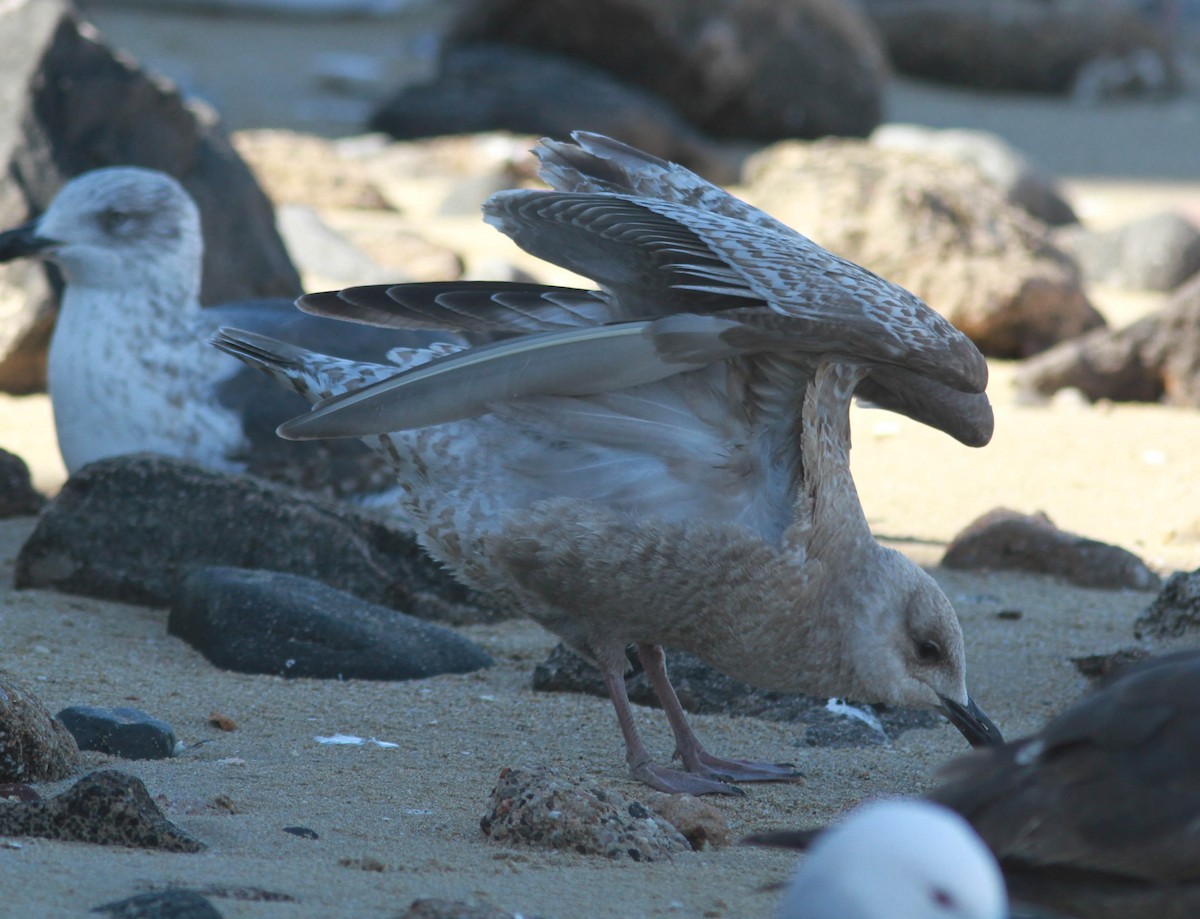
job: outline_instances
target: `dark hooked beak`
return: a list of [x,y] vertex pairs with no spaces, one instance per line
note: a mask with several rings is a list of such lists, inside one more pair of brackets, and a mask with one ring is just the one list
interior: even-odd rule
[[56,245],[57,241],[43,237],[37,235],[37,222],[31,222],[0,233],[0,262],[6,262],[22,257],[35,256]]
[[941,711],[953,726],[957,728],[973,747],[998,745],[1003,743],[1003,739],[997,727],[978,707],[969,697],[966,706],[946,697],[941,697]]

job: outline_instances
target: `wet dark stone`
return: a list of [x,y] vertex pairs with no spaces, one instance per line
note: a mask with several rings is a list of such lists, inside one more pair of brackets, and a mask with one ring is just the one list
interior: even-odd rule
[[[906,730],[932,727],[941,720],[934,713],[915,709],[893,708],[881,705],[861,706],[875,715],[884,731],[883,735],[861,721],[829,711],[827,700],[804,695],[773,692],[758,689],[724,675],[685,652],[669,651],[668,667],[672,683],[685,710],[697,714],[722,714],[804,724],[802,742],[810,746],[835,747],[869,746],[890,742]],[[533,689],[542,691],[575,692],[607,698],[608,694],[599,671],[560,643],[533,672]],[[637,704],[660,708],[658,700],[634,655],[629,656],[634,673],[626,679],[630,700]]]
[[120,901],[115,901],[93,908],[90,912],[106,914],[114,919],[221,919],[221,914],[203,894],[193,890],[170,888],[165,890],[139,894]]
[[34,489],[28,467],[22,458],[0,448],[0,518],[19,516],[27,516],[36,514],[46,505],[46,498]]
[[214,567],[195,570],[183,580],[170,612],[166,629],[200,650],[216,666],[234,671],[309,678],[402,680],[423,678],[443,673],[471,672],[494,663],[476,644],[449,629],[411,617],[390,608],[366,602],[313,579],[278,572]]
[[58,780],[68,777],[78,765],[78,748],[68,729],[51,715],[42,702],[27,688],[9,674],[0,671],[0,782],[17,783]]
[[299,826],[288,826],[281,828],[283,832],[302,838],[309,839],[319,839],[319,834],[315,831],[307,827]]
[[1149,607],[1135,620],[1134,633],[1136,638],[1177,638],[1200,629],[1200,568],[1192,572],[1177,572],[1170,577]]
[[177,740],[173,726],[135,708],[128,707],[104,708],[88,706],[70,706],[60,711],[57,716],[73,735],[80,749],[100,752],[132,760],[169,758],[173,755]]
[[131,603],[162,606],[171,604],[180,578],[196,567],[225,566],[283,571],[314,578],[371,602],[395,607],[416,616],[455,624],[495,620],[509,616],[494,601],[457,583],[419,547],[411,535],[350,508],[247,476],[220,474],[168,457],[139,454],[98,461],[72,476],[43,514],[18,556],[14,580],[16,588],[39,587]]
[[141,780],[118,771],[107,770],[89,773],[72,786],[49,800],[13,802],[0,807],[0,836],[46,838],[56,840],[152,849],[175,852],[198,852],[205,848],[204,844],[193,838],[168,820],[153,801]]

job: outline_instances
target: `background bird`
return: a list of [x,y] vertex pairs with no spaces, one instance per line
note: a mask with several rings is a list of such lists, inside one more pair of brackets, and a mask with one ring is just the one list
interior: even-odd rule
[[[290,447],[274,436],[274,428],[304,405],[295,397],[207,346],[206,339],[222,324],[232,324],[289,341],[315,343],[364,360],[385,360],[386,349],[369,330],[304,314],[286,299],[248,300],[202,309],[198,300],[203,249],[199,215],[193,200],[178,182],[162,172],[134,167],[114,167],[87,172],[66,183],[40,218],[0,234],[0,262],[34,256],[56,264],[66,282],[49,350],[48,383],[59,446],[69,474],[103,457],[146,451],[171,455],[222,471],[251,471],[277,479],[346,491],[377,488],[377,462],[357,444]],[[432,336],[414,333],[411,342],[427,342]]]
[[[315,410],[280,427],[286,438],[364,437],[392,460],[421,543],[464,582],[492,592],[546,626],[601,668],[618,715],[633,776],[670,792],[730,792],[727,782],[791,778],[790,766],[713,757],[695,739],[667,677],[662,646],[686,649],[732,677],[766,688],[936,708],[974,743],[996,742],[1000,734],[967,695],[962,631],[950,603],[927,573],[872,538],[850,477],[848,406],[856,391],[972,443],[985,443],[992,431],[985,362],[971,342],[913,295],[832,254],[683,169],[597,135],[575,134],[575,144],[544,141],[538,153],[552,189],[498,192],[485,204],[485,216],[526,250],[598,281],[599,291],[490,283],[380,286],[302,297],[303,309],[393,327],[494,333],[499,339],[481,347],[392,352],[403,370],[320,355],[227,328],[213,340],[217,347],[285,381],[315,403]],[[685,774],[654,764],[635,727],[623,680],[627,645],[634,643],[671,725]]]

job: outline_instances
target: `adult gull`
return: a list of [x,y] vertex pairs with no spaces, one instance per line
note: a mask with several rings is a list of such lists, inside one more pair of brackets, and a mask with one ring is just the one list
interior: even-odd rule
[[922,800],[883,800],[859,807],[835,826],[819,836],[786,889],[777,914],[778,919],[1008,919],[1007,899],[1002,875],[994,857],[965,820],[951,810]]
[[[303,297],[301,309],[388,327],[493,334],[489,345],[392,352],[402,366],[369,364],[317,354],[236,329],[222,329],[213,344],[299,390],[316,407],[279,429],[288,438],[362,437],[390,458],[421,543],[466,584],[491,592],[535,619],[600,667],[616,711],[632,776],[667,792],[734,792],[731,782],[791,779],[791,766],[721,758],[706,752],[692,732],[666,673],[663,646],[688,650],[728,675],[764,688],[933,708],[945,714],[973,744],[997,742],[1000,734],[967,694],[963,635],[954,609],[931,577],[900,554],[877,544],[869,530],[850,475],[848,407],[854,392],[978,445],[992,430],[984,360],[968,339],[910,293],[831,253],[688,171],[596,134],[576,133],[573,142],[541,142],[542,174],[554,190],[503,190],[484,204],[485,218],[530,252],[596,280],[599,291],[486,282],[377,286]],[[633,644],[660,699],[686,773],[656,764],[641,741],[624,687],[625,647]]]
[[345,480],[349,490],[371,480],[373,461],[364,465],[361,445],[347,444],[353,449],[282,449],[273,429],[305,405],[295,396],[209,347],[205,341],[219,326],[231,324],[286,340],[330,349],[363,360],[386,360],[386,349],[372,330],[303,314],[285,299],[250,300],[202,309],[198,301],[203,245],[198,209],[178,181],[161,172],[132,166],[93,170],[69,181],[38,219],[0,234],[0,262],[22,257],[41,257],[59,266],[66,283],[49,350],[48,383],[60,449],[69,474],[100,458],[142,451],[164,453],[222,471],[252,471],[293,482],[321,481],[322,488]]

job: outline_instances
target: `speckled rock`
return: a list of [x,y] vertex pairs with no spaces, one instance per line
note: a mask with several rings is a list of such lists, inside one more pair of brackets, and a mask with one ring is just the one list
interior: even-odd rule
[[1058,529],[1044,513],[1027,515],[1003,508],[997,508],[985,514],[970,524],[951,541],[941,562],[948,568],[963,570],[1017,570],[1059,577],[1077,586],[1101,589],[1155,590],[1159,585],[1159,578],[1136,556],[1124,549]]
[[57,716],[72,734],[80,749],[100,752],[131,760],[168,758],[173,755],[177,741],[175,732],[171,725],[138,709],[129,707],[104,708],[80,705],[63,708]]
[[1200,568],[1192,572],[1177,572],[1170,577],[1149,607],[1135,620],[1134,629],[1135,637],[1156,639],[1177,638],[1189,633],[1200,631]]
[[504,768],[489,798],[488,811],[481,819],[482,831],[495,841],[637,861],[655,861],[692,849],[687,841],[669,822],[657,816],[643,803],[626,799],[621,793],[583,780],[566,778],[554,769],[538,768]]
[[[668,653],[668,664],[673,685],[685,710],[697,714],[720,714],[794,723],[805,746],[850,747],[888,744],[910,728],[930,728],[941,720],[930,711],[876,705],[862,706],[860,711],[876,721],[877,727],[821,699],[801,694],[778,693],[759,689],[725,676],[690,654],[673,650]],[[531,684],[538,691],[577,692],[607,698],[608,694],[599,671],[560,643],[534,671]],[[630,655],[631,674],[626,680],[629,697],[635,704],[658,708],[660,703],[635,656]]]
[[1016,206],[974,165],[943,156],[898,149],[882,149],[862,141],[828,139],[811,143],[785,140],[748,158],[744,171],[746,198],[821,245],[912,291],[959,328],[989,357],[1023,358],[1104,324],[1104,319],[1087,299],[1076,263],[1053,243],[1050,228]]
[[92,909],[92,913],[103,913],[115,919],[221,919],[221,914],[204,895],[196,891],[177,888],[169,888],[165,890],[143,893],[118,901],[103,904]]
[[46,498],[33,487],[28,466],[22,458],[0,448],[0,518],[35,515],[46,505]]
[[701,798],[685,794],[677,795],[651,791],[644,799],[648,807],[672,825],[688,842],[695,851],[710,847],[717,848],[729,843],[732,831],[728,821],[719,809]]
[[115,771],[106,770],[90,773],[52,799],[0,805],[0,836],[40,838],[176,852],[197,852],[206,847],[169,821],[157,807],[140,779]]
[[72,476],[41,517],[18,556],[14,580],[17,588],[40,587],[130,603],[165,606],[171,603],[180,577],[201,566],[231,566],[288,572],[312,577],[371,602],[388,605],[418,617],[456,623],[484,621],[508,616],[491,600],[458,584],[420,549],[412,535],[340,505],[247,476],[223,475],[166,457],[142,454],[99,460]]
[[1152,654],[1147,649],[1138,647],[1121,648],[1109,653],[1102,653],[1072,657],[1071,661],[1079,673],[1091,681],[1103,681],[1126,668],[1149,658]]
[[491,665],[493,661],[477,644],[449,629],[358,598],[313,579],[285,573],[222,567],[207,567],[192,571],[182,582],[171,607],[166,630],[200,650],[215,666],[240,672],[328,679],[416,680],[444,673],[466,673]]
[[78,748],[71,734],[63,724],[54,718],[38,698],[9,674],[0,671],[0,782],[17,783],[60,780],[69,776],[78,764]]

